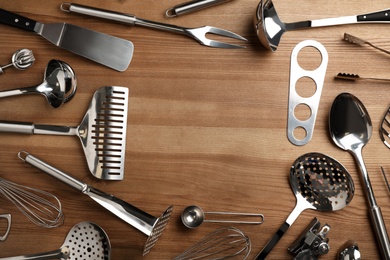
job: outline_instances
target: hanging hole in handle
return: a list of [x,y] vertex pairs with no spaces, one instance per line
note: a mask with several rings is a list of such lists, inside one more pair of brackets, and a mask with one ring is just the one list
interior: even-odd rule
[[165,13],[167,17],[172,18],[178,16],[175,11],[175,8],[171,8],[165,11],[167,12]]
[[320,67],[322,63],[323,58],[321,53],[316,47],[312,46],[306,46],[300,50],[297,56],[297,61],[300,67],[308,71],[313,71]]
[[71,3],[67,2],[65,2],[61,4],[60,9],[65,12],[70,12]]
[[18,158],[25,162],[27,157],[29,154],[28,152],[21,150],[23,151],[18,152]]
[[[0,237],[0,241],[5,241],[7,238],[9,234],[11,226],[11,215],[9,214],[2,214],[1,216],[0,214],[0,219],[6,219],[7,223],[5,224],[7,225],[5,229],[5,233],[3,230],[3,229],[0,229],[0,234],[5,234],[1,236]],[[0,225],[0,228],[3,226],[1,225]]]

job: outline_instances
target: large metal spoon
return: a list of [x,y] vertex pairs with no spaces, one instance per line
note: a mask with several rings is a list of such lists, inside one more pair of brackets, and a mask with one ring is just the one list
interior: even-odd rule
[[60,106],[71,99],[75,93],[77,83],[74,72],[70,66],[63,61],[55,60],[50,60],[45,70],[44,77],[44,81],[39,85],[35,86],[16,89],[0,91],[0,98],[25,94],[40,94],[46,97],[47,101],[52,107],[56,108]]
[[296,159],[290,170],[290,184],[297,201],[295,208],[262,250],[255,258],[257,260],[264,260],[270,252],[302,212],[307,209],[323,211],[334,211],[342,209],[350,203],[354,195],[354,184],[352,178],[342,164],[330,157],[320,153],[307,153]]
[[259,40],[268,50],[276,51],[280,41],[281,37],[284,32],[294,30],[306,28],[340,25],[359,23],[390,23],[390,18],[389,14],[390,10],[385,10],[359,15],[347,16],[335,18],[330,18],[315,20],[310,20],[291,23],[283,23],[280,19],[271,0],[261,0],[257,8],[254,20],[255,29],[256,29]]
[[372,124],[368,112],[360,100],[351,94],[347,93],[342,93],[335,98],[331,108],[329,118],[330,134],[335,144],[341,148],[350,152],[354,157],[361,173],[361,178],[363,186],[363,190],[367,200],[369,208],[369,212],[375,233],[383,259],[390,259],[390,245],[388,235],[381,211],[377,204],[366,167],[362,155],[362,149],[368,142],[372,134]]

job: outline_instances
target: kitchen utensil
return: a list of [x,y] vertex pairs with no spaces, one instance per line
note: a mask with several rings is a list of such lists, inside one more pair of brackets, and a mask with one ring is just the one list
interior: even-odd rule
[[71,24],[63,23],[56,23],[44,24],[33,20],[10,12],[0,8],[0,23],[6,24],[17,28],[36,33],[55,45],[81,56],[111,68],[120,71],[126,70],[132,58],[134,47],[132,42],[105,34],[76,26]]
[[128,88],[115,86],[99,88],[95,93],[89,108],[79,126],[75,127],[61,126],[55,126],[29,123],[5,122],[0,122],[0,132],[12,132],[30,134],[75,135],[79,137],[86,157],[89,169],[94,176],[100,179],[109,180],[122,180],[124,176],[124,168],[127,120],[128,98]]
[[40,94],[44,96],[48,102],[52,107],[57,108],[64,103],[69,101],[74,95],[76,90],[76,85],[75,83],[76,79],[75,75],[73,71],[69,65],[62,61],[56,60],[50,60],[45,70],[44,79],[42,83],[36,86],[21,88],[17,89],[7,90],[0,91],[0,98],[20,95],[27,94]]
[[49,252],[29,255],[12,257],[0,258],[3,260],[15,260],[38,259],[45,260],[43,259],[78,260],[111,260],[111,246],[109,238],[105,231],[97,224],[90,222],[81,222],[72,227],[68,233],[63,244],[59,249]]
[[361,259],[361,255],[358,244],[354,241],[353,240],[349,240],[341,246],[338,252],[337,256],[337,260],[359,260]]
[[173,25],[155,22],[138,18],[133,15],[116,12],[72,3],[64,3],[61,5],[61,9],[66,12],[72,12],[91,16],[101,18],[126,24],[135,26],[137,25],[149,28],[162,30],[182,34],[192,38],[196,40],[201,44],[206,46],[218,48],[243,48],[245,47],[233,44],[225,43],[219,41],[213,40],[206,38],[206,34],[208,33],[217,35],[236,39],[246,41],[246,39],[239,35],[229,31],[213,27],[207,26],[196,28],[186,28]]
[[373,44],[367,41],[352,35],[347,33],[344,33],[344,37],[343,38],[344,40],[349,42],[360,46],[364,46],[366,44],[374,48],[387,54],[390,54],[390,51],[388,51]]
[[0,74],[3,74],[5,69],[12,66],[19,70],[24,70],[32,66],[35,60],[34,56],[32,51],[28,49],[19,49],[13,54],[11,63],[0,67]]
[[269,253],[298,217],[303,210],[310,209],[324,211],[334,211],[342,209],[350,203],[354,194],[354,184],[352,178],[342,164],[329,156],[319,153],[307,153],[297,158],[294,162],[290,170],[290,183],[292,190],[296,197],[297,203],[294,209],[285,221],[256,258],[257,260],[266,258]]
[[236,228],[230,227],[226,227],[215,230],[204,237],[192,246],[173,259],[176,260],[205,259],[226,259],[239,256],[244,260],[249,256],[251,249],[251,242],[249,238],[240,230]]
[[[247,224],[259,224],[263,223],[264,217],[262,214],[243,213],[225,212],[204,212],[199,206],[193,205],[185,208],[181,215],[181,219],[184,225],[189,228],[196,228],[204,222],[217,223],[226,223]],[[206,219],[204,215],[223,215],[232,217],[236,216],[243,217],[254,217],[262,219],[257,221],[242,221],[232,220]]]
[[277,13],[272,0],[261,0],[256,10],[254,19],[254,23],[258,38],[264,47],[272,51],[276,51],[283,33],[288,31],[307,28],[349,24],[362,23],[389,23],[390,19],[388,15],[389,10],[386,10],[375,12],[359,15],[313,20],[303,21],[291,23],[285,23],[281,21]]
[[175,6],[166,10],[166,16],[169,17],[174,17],[194,12],[210,7],[224,3],[231,1],[232,0],[195,0],[187,2]]
[[385,172],[382,166],[380,166],[382,174],[385,180],[386,184],[387,187],[389,192],[390,192],[390,185]]
[[1,236],[0,234],[0,241],[5,241],[7,238],[9,234],[11,226],[11,214],[1,214],[0,217],[0,219],[5,219],[7,222],[7,227],[5,233]]
[[385,81],[390,81],[390,79],[384,78],[366,77],[362,77],[357,74],[345,73],[339,73],[334,77],[337,79],[342,79],[354,81],[364,80],[368,80]]
[[[312,138],[317,114],[325,78],[328,61],[328,53],[323,45],[316,41],[310,40],[306,40],[298,44],[293,50],[291,56],[290,74],[289,93],[287,136],[291,143],[298,146],[307,144]],[[298,61],[298,55],[301,50],[307,47],[314,47],[321,53],[321,64],[314,70],[309,71],[301,68]],[[302,78],[308,78],[313,80],[313,82],[316,86],[315,91],[310,97],[302,96],[296,89],[296,83]],[[296,115],[299,109],[308,108],[310,112],[309,116],[305,118],[298,118]],[[302,138],[294,134],[298,129],[302,129],[306,132]]]
[[389,141],[390,137],[390,122],[388,118],[389,116],[390,118],[390,107],[389,107],[384,115],[382,119],[381,124],[379,131],[380,131],[380,137],[385,146],[390,149],[390,145]]
[[342,149],[350,152],[354,157],[361,173],[361,180],[363,185],[363,189],[369,208],[369,212],[374,231],[376,236],[383,259],[390,259],[390,245],[388,235],[381,211],[376,201],[369,177],[367,170],[365,166],[362,154],[362,149],[368,142],[372,134],[372,125],[370,117],[362,102],[356,97],[348,93],[342,93],[335,98],[330,111],[329,120],[330,134],[335,144]]
[[144,247],[143,255],[147,254],[155,244],[162,233],[170,218],[173,206],[169,206],[159,218],[156,218],[149,214],[122,200],[114,196],[94,188],[85,183],[70,176],[26,152],[23,151],[18,153],[20,159],[45,172],[51,176],[61,181],[75,189],[87,195],[99,204],[127,223],[148,236],[148,238]]
[[3,178],[0,178],[0,194],[2,195],[16,206],[30,221],[39,226],[47,228],[53,228],[61,226],[64,221],[64,215],[62,209],[61,203],[57,197],[48,192],[14,183]]

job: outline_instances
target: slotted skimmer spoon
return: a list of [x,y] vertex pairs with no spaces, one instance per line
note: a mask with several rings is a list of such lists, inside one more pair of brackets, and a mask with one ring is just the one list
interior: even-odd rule
[[89,169],[94,176],[100,179],[109,180],[122,180],[124,176],[124,169],[126,138],[128,101],[128,87],[109,86],[98,89],[95,93],[88,109],[80,125],[76,127],[46,125],[29,123],[0,121],[0,132],[11,132],[27,134],[66,135],[75,135],[79,137],[86,157]]
[[290,170],[290,184],[297,200],[296,206],[287,219],[278,230],[259,254],[257,255],[256,260],[265,259],[270,252],[292,224],[304,210],[309,209],[324,211],[334,211],[342,209],[350,203],[354,194],[354,184],[352,178],[342,164],[329,156],[319,153],[307,153],[296,159]]
[[246,47],[208,39],[206,36],[208,33],[225,37],[232,38],[239,40],[246,41],[244,37],[232,32],[218,28],[207,26],[196,28],[186,28],[164,23],[160,23],[138,18],[133,15],[116,12],[72,3],[63,3],[61,6],[61,10],[68,12],[72,12],[92,16],[135,26],[137,25],[149,28],[172,32],[182,34],[192,38],[199,42],[200,44],[211,47],[220,48],[226,48],[230,49],[237,48],[244,48]]
[[284,32],[294,30],[307,28],[340,25],[360,23],[390,23],[390,10],[384,10],[365,14],[348,16],[333,18],[329,18],[314,20],[310,20],[291,23],[285,23],[281,21],[271,0],[261,0],[257,8],[254,19],[254,23],[257,34],[260,41],[264,46],[266,48],[272,51],[276,51],[282,36]]
[[62,246],[58,249],[50,252],[21,256],[1,258],[3,260],[21,260],[38,259],[45,260],[43,259],[78,260],[84,259],[93,260],[111,260],[111,246],[109,238],[104,230],[96,224],[91,222],[82,222],[72,227],[68,233]]

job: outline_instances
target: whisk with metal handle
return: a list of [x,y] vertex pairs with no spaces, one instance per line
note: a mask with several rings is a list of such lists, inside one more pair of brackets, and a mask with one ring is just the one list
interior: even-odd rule
[[35,58],[32,51],[28,49],[20,49],[15,52],[12,57],[12,61],[11,63],[4,66],[0,66],[0,74],[3,74],[5,69],[12,66],[20,70],[24,70],[28,68],[34,64]]
[[61,203],[57,197],[48,192],[33,188],[17,184],[0,177],[0,194],[2,195],[10,201],[31,221],[37,225],[47,228],[52,228],[61,226],[64,221],[64,215],[62,211]]

